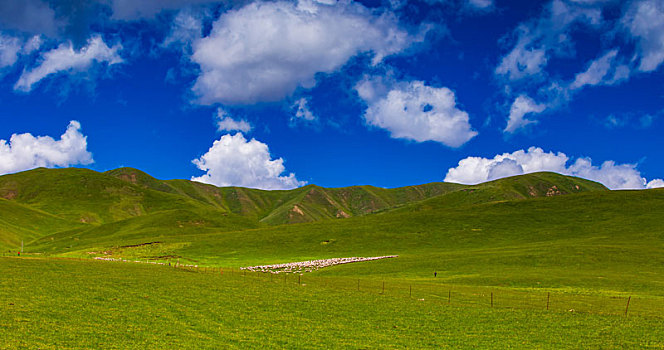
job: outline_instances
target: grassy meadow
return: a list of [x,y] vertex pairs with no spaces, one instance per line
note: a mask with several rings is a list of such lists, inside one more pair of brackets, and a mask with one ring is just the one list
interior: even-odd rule
[[295,275],[244,274],[238,271],[221,273],[217,270],[205,272],[143,264],[28,258],[0,258],[3,278],[0,283],[0,330],[3,349],[39,348],[43,349],[86,348],[126,349],[199,348],[517,348],[662,348],[664,335],[660,316],[603,314],[599,312],[572,312],[555,307],[548,311],[543,306],[514,308],[496,305],[473,305],[458,299],[456,290],[451,304],[430,295],[431,290],[415,282],[411,284],[415,290],[411,298],[403,285],[389,285],[383,295],[379,289],[361,285],[359,291],[355,290],[355,281],[341,279],[303,276],[300,285]]

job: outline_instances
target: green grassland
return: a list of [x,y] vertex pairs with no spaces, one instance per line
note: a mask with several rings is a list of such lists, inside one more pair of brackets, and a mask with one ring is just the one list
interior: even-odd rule
[[3,349],[35,348],[48,349],[76,348],[141,349],[185,348],[412,348],[553,348],[557,349],[600,348],[661,348],[664,344],[664,330],[661,326],[661,318],[654,316],[620,316],[589,312],[571,312],[566,310],[503,307],[498,297],[493,308],[486,301],[484,305],[458,304],[456,290],[451,305],[417,289],[410,298],[407,290],[390,284],[383,295],[376,289],[356,290],[343,279],[305,277],[301,285],[294,276],[243,275],[239,273],[206,273],[151,265],[65,260],[0,258],[0,269],[4,277],[0,282],[0,331]]
[[[662,348],[664,304],[664,190],[610,191],[598,183],[551,173],[528,174],[472,186],[442,183],[387,189],[364,186],[328,189],[312,185],[289,191],[267,191],[239,188],[223,188],[182,180],[161,181],[134,169],[124,168],[102,173],[81,169],[41,169],[0,177],[0,247],[6,256],[15,255],[21,241],[26,242],[23,257],[0,258],[0,306],[0,334],[10,334],[6,348],[38,347],[43,348],[82,347],[92,348],[163,347],[168,344],[190,348],[251,347],[452,348],[600,348]],[[306,286],[298,285],[294,275],[203,273],[203,268],[234,269],[244,266],[352,256],[394,255],[399,258],[329,267],[303,275]],[[198,265],[200,270],[192,271],[147,264],[91,261],[93,257]],[[630,317],[623,316],[626,300],[631,297]],[[547,295],[552,298],[550,311],[545,309]],[[495,296],[495,307],[489,307],[489,295]],[[65,312],[78,304],[75,314]]]

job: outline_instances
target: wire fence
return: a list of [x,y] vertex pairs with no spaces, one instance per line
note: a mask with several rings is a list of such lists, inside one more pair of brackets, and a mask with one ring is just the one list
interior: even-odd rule
[[[323,288],[349,293],[363,293],[395,298],[409,298],[415,300],[459,307],[474,307],[503,309],[544,310],[552,312],[584,313],[630,317],[652,317],[664,319],[664,296],[615,292],[611,294],[569,292],[552,289],[524,289],[497,287],[459,285],[416,280],[337,277],[329,277],[312,274],[290,273],[282,273],[278,274],[230,268],[207,267],[190,264],[182,264],[178,262],[123,259],[98,259],[120,262],[152,264],[194,273],[213,274],[235,282],[248,281],[260,281],[264,283],[282,284],[288,287],[308,288],[312,290]],[[55,259],[91,261],[85,258],[53,258]]]
[[568,292],[553,290],[523,290],[510,288],[471,286],[393,279],[330,277],[302,274],[275,274],[235,269],[212,267],[202,267],[172,264],[172,267],[199,273],[216,274],[230,279],[260,281],[264,283],[281,284],[290,287],[297,287],[313,289],[322,288],[351,293],[364,293],[396,298],[408,298],[420,301],[460,307],[474,307],[503,309],[544,310],[552,312],[584,313],[630,317],[631,316],[664,318],[664,297],[658,296],[631,295],[627,293],[617,293],[612,295]]

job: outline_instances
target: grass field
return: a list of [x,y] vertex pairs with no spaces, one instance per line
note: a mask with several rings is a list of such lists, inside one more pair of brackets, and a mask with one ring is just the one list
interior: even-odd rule
[[73,348],[107,348],[111,349],[144,348],[156,349],[169,348],[407,348],[663,348],[664,330],[661,316],[606,314],[599,312],[571,312],[557,308],[546,311],[543,306],[514,308],[497,306],[461,304],[447,305],[447,300],[432,298],[423,285],[412,283],[415,289],[413,297],[399,284],[393,285],[383,294],[362,284],[360,291],[351,291],[355,286],[342,278],[316,278],[305,275],[301,286],[295,276],[270,276],[263,274],[207,273],[150,265],[106,262],[19,258],[0,258],[0,269],[3,277],[0,283],[0,331],[3,349],[35,348],[48,349]]

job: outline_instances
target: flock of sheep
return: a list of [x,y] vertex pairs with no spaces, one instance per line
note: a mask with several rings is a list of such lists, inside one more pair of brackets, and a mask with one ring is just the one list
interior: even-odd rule
[[314,260],[279,264],[265,265],[243,267],[240,269],[256,272],[268,272],[277,274],[280,273],[291,273],[310,272],[324,267],[352,263],[399,257],[396,255],[388,255],[390,256],[366,257],[356,257],[338,258]]

